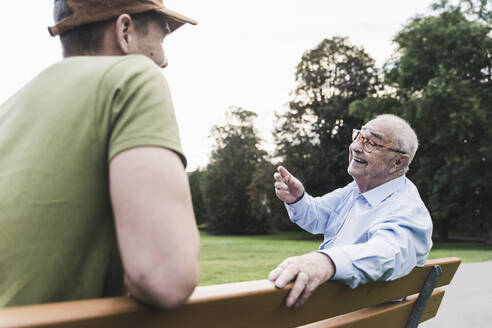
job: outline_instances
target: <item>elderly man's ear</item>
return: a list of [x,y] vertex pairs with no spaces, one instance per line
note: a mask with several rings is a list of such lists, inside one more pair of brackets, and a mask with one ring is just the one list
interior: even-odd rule
[[406,154],[397,154],[397,156],[393,159],[392,164],[390,170],[390,174],[392,174],[401,171],[405,172],[407,166],[410,158],[410,156]]

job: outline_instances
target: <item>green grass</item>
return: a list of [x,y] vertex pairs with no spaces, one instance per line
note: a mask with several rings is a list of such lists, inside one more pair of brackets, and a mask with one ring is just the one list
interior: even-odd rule
[[311,251],[319,246],[320,240],[313,239],[310,235],[302,233],[280,233],[271,235],[257,236],[212,236],[202,232],[201,235],[201,280],[200,285],[206,285],[242,281],[264,279],[268,276],[268,273],[289,256],[296,256]]
[[433,247],[429,255],[429,259],[448,257],[454,256],[460,258],[464,263],[471,262],[478,262],[492,260],[492,245],[488,245],[477,243],[440,243],[436,242]]
[[[288,257],[303,254],[317,249],[322,240],[322,236],[313,236],[304,232],[289,232],[260,236],[214,236],[201,231],[201,277],[200,286],[251,280],[266,279],[270,271]],[[492,246],[473,243],[435,243],[429,258],[437,258],[455,256],[460,258],[465,262],[471,262],[492,260]]]

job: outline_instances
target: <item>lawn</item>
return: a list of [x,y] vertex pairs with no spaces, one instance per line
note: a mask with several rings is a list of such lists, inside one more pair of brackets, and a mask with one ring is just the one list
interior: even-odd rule
[[[290,256],[300,255],[318,248],[323,236],[315,236],[302,232],[285,232],[261,236],[216,236],[210,235],[205,232],[201,232],[201,277],[200,286],[250,280],[266,279],[269,272],[285,259]],[[465,262],[472,262],[492,260],[492,246],[474,243],[435,243],[429,258],[437,258],[455,256],[460,258]]]
[[471,262],[478,262],[492,260],[492,245],[488,245],[477,243],[438,243],[436,242],[433,247],[429,256],[429,259],[439,258],[446,257],[455,256],[461,259],[464,263]]

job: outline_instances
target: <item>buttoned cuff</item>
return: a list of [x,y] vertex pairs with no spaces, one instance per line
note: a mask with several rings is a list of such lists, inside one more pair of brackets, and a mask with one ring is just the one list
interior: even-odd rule
[[298,212],[303,209],[306,205],[306,199],[307,193],[304,192],[302,197],[294,203],[290,204],[284,202],[285,207],[289,216],[290,220],[295,223],[296,221],[294,218],[296,213],[300,213]]
[[325,254],[330,257],[335,267],[335,273],[330,280],[343,280],[348,281],[353,278],[352,266],[352,262],[350,259],[340,248],[336,247],[332,248],[320,250],[318,251]]

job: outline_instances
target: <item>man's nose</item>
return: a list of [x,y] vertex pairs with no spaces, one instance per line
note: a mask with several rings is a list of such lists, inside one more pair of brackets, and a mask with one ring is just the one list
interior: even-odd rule
[[359,153],[363,151],[362,144],[361,140],[358,138],[354,141],[353,141],[349,147],[349,149]]

